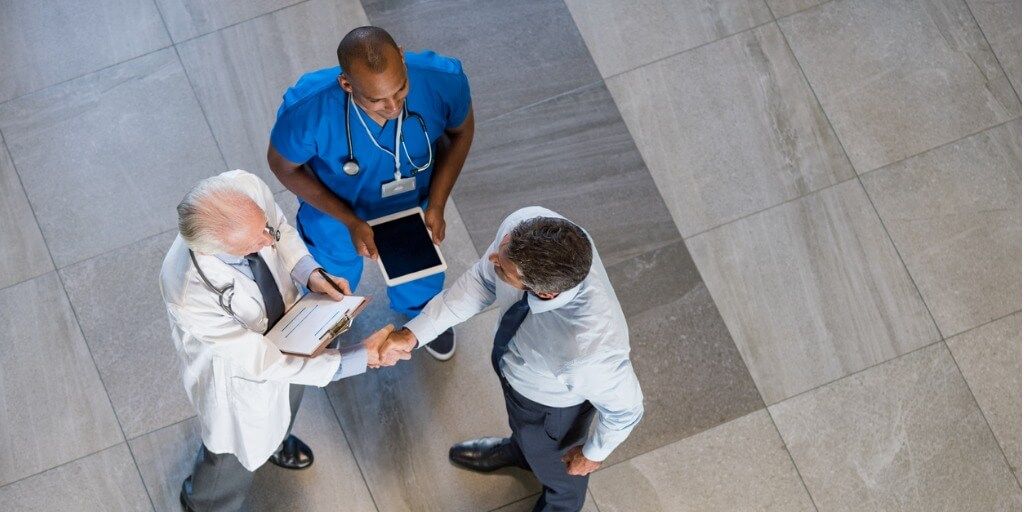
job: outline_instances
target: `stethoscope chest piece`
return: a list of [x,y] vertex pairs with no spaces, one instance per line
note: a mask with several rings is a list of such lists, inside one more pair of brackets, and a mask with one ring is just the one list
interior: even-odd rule
[[357,175],[360,171],[360,167],[358,163],[353,157],[343,162],[342,170],[345,174],[349,176],[353,176]]

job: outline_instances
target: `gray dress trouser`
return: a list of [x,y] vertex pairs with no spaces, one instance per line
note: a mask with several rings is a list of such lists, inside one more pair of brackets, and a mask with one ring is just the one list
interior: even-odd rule
[[[196,512],[234,512],[241,509],[254,478],[254,473],[247,470],[233,454],[215,454],[206,449],[205,445],[201,445],[195,461],[191,477],[192,481],[191,493],[185,497],[189,507]],[[291,418],[285,438],[289,435],[302,399],[305,386],[292,384],[289,391]]]

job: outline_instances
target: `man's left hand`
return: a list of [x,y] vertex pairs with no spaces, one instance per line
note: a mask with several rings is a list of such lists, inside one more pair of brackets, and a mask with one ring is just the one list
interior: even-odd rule
[[443,240],[445,236],[445,227],[446,227],[443,208],[437,207],[428,207],[424,213],[425,223],[431,234],[435,244],[440,244]]
[[[314,271],[309,278],[308,287],[310,291],[321,293],[327,295],[336,301],[342,300],[344,295],[351,295],[350,285],[346,279],[324,273],[323,275],[318,271]],[[328,275],[332,281],[341,289],[342,293],[339,293],[323,276]]]
[[591,460],[585,457],[582,452],[582,445],[577,445],[570,449],[566,454],[562,456],[562,461],[566,464],[568,474],[576,476],[585,476],[596,470],[601,466],[601,462]]

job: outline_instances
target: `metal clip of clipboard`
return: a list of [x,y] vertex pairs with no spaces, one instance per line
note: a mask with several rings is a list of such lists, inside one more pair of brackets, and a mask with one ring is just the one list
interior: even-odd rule
[[351,327],[352,323],[352,317],[348,314],[346,314],[337,322],[326,331],[320,338],[321,344],[322,342],[332,340],[348,331]]

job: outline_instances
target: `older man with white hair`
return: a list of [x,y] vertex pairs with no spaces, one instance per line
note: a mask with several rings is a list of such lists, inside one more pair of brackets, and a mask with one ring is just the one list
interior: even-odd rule
[[364,372],[366,368],[395,363],[397,357],[378,358],[379,347],[393,327],[387,326],[356,346],[328,350],[316,357],[306,358],[281,353],[264,335],[300,297],[299,285],[339,300],[350,291],[347,280],[324,273],[314,261],[295,229],[287,223],[268,186],[252,173],[236,170],[203,180],[192,189],[178,206],[179,234],[165,258],[161,272],[161,288],[179,357],[187,395],[197,412],[203,440],[191,475],[183,483],[180,499],[186,510],[238,510],[244,501],[255,470],[268,460],[287,469],[304,469],[314,462],[310,448],[290,433],[305,385],[324,386],[333,381]]

